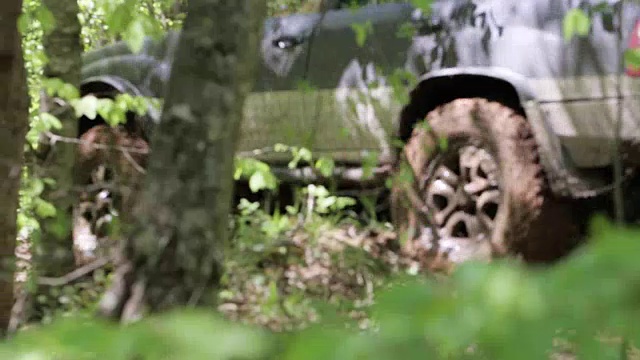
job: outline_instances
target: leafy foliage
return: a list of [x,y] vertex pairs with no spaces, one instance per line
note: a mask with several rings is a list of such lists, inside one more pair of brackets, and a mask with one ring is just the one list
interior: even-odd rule
[[[449,280],[439,281],[398,275],[403,272],[415,274],[413,269],[400,269],[388,259],[381,261],[378,252],[394,253],[373,241],[348,245],[326,238],[357,239],[346,224],[354,220],[348,213],[355,199],[335,195],[324,186],[310,185],[299,190],[297,202],[283,214],[266,212],[259,204],[243,199],[233,220],[235,236],[226,266],[225,290],[220,293],[221,311],[231,318],[289,331],[320,322],[296,333],[274,334],[259,328],[226,322],[212,311],[184,311],[151,318],[122,328],[95,320],[78,310],[94,303],[107,279],[103,272],[95,272],[91,287],[85,283],[51,290],[51,298],[35,301],[56,302],[50,306],[75,316],[57,319],[53,324],[25,330],[11,341],[0,345],[0,357],[8,359],[180,359],[300,359],[351,358],[386,359],[395,357],[449,359],[540,359],[552,352],[575,352],[587,358],[616,358],[620,355],[621,341],[602,341],[603,334],[622,337],[632,343],[638,342],[638,277],[640,273],[638,231],[618,229],[598,222],[592,244],[565,262],[544,270],[525,268],[514,262],[462,265]],[[41,50],[40,39],[56,22],[38,0],[27,0],[19,28],[23,31],[31,98],[32,128],[28,138],[34,146],[42,133],[61,126],[55,115],[39,112],[39,90],[66,101],[80,114],[92,119],[99,115],[115,126],[125,121],[125,112],[144,113],[155,100],[121,95],[112,100],[80,95],[78,90],[54,79],[43,84],[40,71],[47,60]],[[175,0],[80,0],[84,44],[88,50],[123,37],[134,51],[141,48],[143,36],[159,34],[163,30],[179,27],[185,14],[174,10]],[[25,172],[18,222],[24,233],[37,234],[38,218],[53,216],[57,210],[39,198],[45,186],[55,186],[55,181]],[[236,163],[235,179],[247,178],[253,192],[277,189],[278,181],[267,163],[241,154]],[[271,149],[256,151],[251,156],[271,151],[290,155],[289,169],[307,165],[329,178],[336,168],[331,157],[315,158],[310,149],[277,144]],[[589,13],[577,8],[569,12],[564,22],[565,39],[588,35],[591,24]],[[271,15],[318,10],[320,1],[270,0]],[[400,68],[388,77],[398,102],[408,102],[406,88],[413,85],[416,78]],[[356,42],[362,47],[373,30],[369,22],[353,26]],[[624,61],[640,67],[638,50],[629,50]],[[411,0],[412,4],[428,13],[432,0]],[[365,158],[365,174],[376,166],[377,153]],[[397,178],[408,182],[413,173],[403,167]],[[373,293],[383,288],[390,272],[397,275],[385,291]],[[356,312],[361,316],[356,324],[342,316]],[[327,310],[313,301],[320,299],[338,308]],[[42,315],[45,321],[55,316],[53,312]],[[601,4],[591,12],[607,11]],[[349,6],[360,6],[355,0]]]
[[351,359],[389,359],[398,356],[409,359],[542,359],[553,351],[570,350],[591,358],[604,359],[619,355],[621,343],[610,338],[617,336],[632,342],[639,340],[637,302],[640,267],[635,255],[640,251],[639,231],[615,228],[601,221],[595,225],[593,242],[569,260],[548,269],[531,269],[510,261],[488,264],[470,263],[460,266],[449,280],[425,280],[409,277],[398,277],[388,289],[380,292],[370,313],[374,326],[366,330],[351,330],[339,325],[340,316],[326,312],[323,322],[296,333],[273,334],[251,327],[229,324],[210,312],[188,310],[145,319],[139,323],[119,329],[111,325],[83,318],[61,319],[48,326],[25,331],[0,348],[6,358],[128,359],[132,358],[159,359],[188,358],[192,359],[229,358],[260,359],[320,359],[328,358]]
[[591,24],[591,20],[587,14],[583,10],[578,8],[575,8],[568,11],[563,21],[563,26],[565,41],[570,41],[575,35],[582,36],[586,36],[590,29]]

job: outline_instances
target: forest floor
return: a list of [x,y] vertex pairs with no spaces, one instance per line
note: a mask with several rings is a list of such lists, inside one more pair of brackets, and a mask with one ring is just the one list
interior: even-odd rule
[[[371,222],[366,225],[352,218],[339,220],[318,216],[302,221],[300,216],[285,215],[277,218],[261,213],[243,216],[239,215],[231,244],[226,253],[225,265],[226,271],[222,279],[219,311],[229,319],[263,326],[276,331],[294,330],[315,322],[328,307],[353,321],[354,325],[363,328],[368,326],[367,308],[373,303],[375,289],[384,286],[389,277],[404,274],[415,275],[421,272],[421,263],[399,251],[394,232],[388,223]],[[36,312],[29,315],[28,324],[48,323],[54,316],[82,312],[92,312],[109,282],[112,265],[103,263],[85,276],[61,278],[59,285],[49,280],[39,285],[45,287],[44,295],[34,299]],[[18,263],[17,287],[19,301],[31,286],[37,286],[28,281],[31,253],[28,243],[22,238],[17,249]],[[24,312],[28,304],[15,307]]]
[[[391,278],[422,276],[426,273],[417,258],[401,251],[392,227],[387,223],[338,214],[334,216],[270,215],[254,209],[251,213],[237,215],[231,245],[226,253],[225,266],[226,270],[222,280],[218,309],[228,320],[257,325],[276,331],[288,331],[301,329],[323,318],[324,322],[334,319],[351,328],[367,329],[376,327],[371,320],[370,306],[374,304],[376,292],[388,285]],[[24,305],[23,309],[34,308],[38,311],[31,315],[27,327],[49,322],[56,316],[68,314],[93,314],[102,293],[108,284],[111,270],[110,264],[103,264],[87,275],[59,284],[47,284],[48,294],[34,299],[35,307]],[[31,252],[23,238],[18,246],[20,291],[23,295],[28,288],[27,275]],[[554,351],[549,358],[560,360],[575,359],[568,344],[554,344]],[[640,352],[633,348],[629,359],[640,359]]]

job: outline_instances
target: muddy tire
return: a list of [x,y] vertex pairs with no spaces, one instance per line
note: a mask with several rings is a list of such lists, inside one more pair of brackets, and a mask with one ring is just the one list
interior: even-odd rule
[[[530,259],[546,261],[545,257],[558,257],[565,250],[555,236],[574,237],[568,208],[553,205],[546,187],[532,130],[524,117],[500,103],[476,99],[458,99],[437,108],[428,114],[425,122],[417,124],[401,155],[391,195],[393,221],[401,239],[405,239],[409,251],[422,251],[422,256],[428,255],[435,262],[457,263],[469,260],[487,260],[499,256],[518,254]],[[552,208],[557,226],[550,226],[548,218],[542,214],[543,209]]]
[[149,148],[147,142],[139,136],[132,134],[121,128],[113,128],[107,125],[97,125],[81,135],[77,154],[75,170],[78,184],[82,186],[78,203],[74,205],[73,224],[73,231],[74,254],[77,265],[83,265],[94,260],[102,250],[100,245],[105,241],[108,234],[107,229],[113,217],[128,213],[137,200],[146,165]]

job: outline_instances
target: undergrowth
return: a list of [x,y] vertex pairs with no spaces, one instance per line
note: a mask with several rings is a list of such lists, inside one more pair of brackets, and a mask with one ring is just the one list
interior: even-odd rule
[[[456,269],[451,277],[443,281],[408,275],[387,245],[386,229],[358,228],[348,222],[334,226],[316,218],[311,225],[299,224],[291,217],[291,225],[279,234],[289,239],[285,244],[276,234],[265,247],[257,247],[246,234],[229,255],[220,308],[227,320],[213,309],[197,310],[190,309],[147,318],[133,325],[118,326],[76,314],[56,319],[52,324],[21,331],[11,342],[0,345],[2,359],[369,359],[537,359],[552,358],[608,359],[635,358],[630,346],[640,340],[638,303],[640,294],[639,230],[618,228],[601,221],[594,226],[591,242],[561,263],[547,268],[528,268],[511,261],[500,261],[489,264],[467,263]],[[254,236],[265,236],[256,226]],[[317,231],[304,230],[309,225]]]

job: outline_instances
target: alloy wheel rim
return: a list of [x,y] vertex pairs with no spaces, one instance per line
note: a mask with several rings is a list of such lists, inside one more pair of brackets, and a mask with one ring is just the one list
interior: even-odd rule
[[433,175],[426,179],[423,189],[424,199],[431,213],[434,224],[439,237],[443,239],[474,240],[484,240],[490,238],[500,206],[500,201],[502,196],[499,184],[499,170],[496,159],[484,148],[476,144],[467,144],[456,147],[450,147],[448,151],[441,156]]

